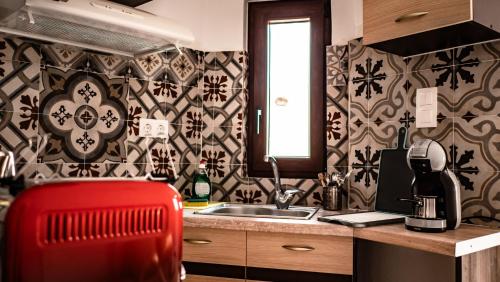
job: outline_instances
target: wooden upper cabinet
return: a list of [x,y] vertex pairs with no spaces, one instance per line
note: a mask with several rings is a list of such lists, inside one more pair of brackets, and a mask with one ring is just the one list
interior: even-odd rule
[[500,38],[500,0],[363,0],[363,44],[388,52],[404,56],[409,56],[449,48],[486,41],[493,40]]
[[471,0],[364,0],[363,5],[363,43],[367,45],[395,38],[418,33],[464,22],[472,20],[472,13]]

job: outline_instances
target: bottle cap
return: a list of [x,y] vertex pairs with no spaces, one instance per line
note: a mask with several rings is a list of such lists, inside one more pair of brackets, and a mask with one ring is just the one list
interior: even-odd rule
[[204,160],[200,161],[199,168],[201,169],[205,169],[206,167],[206,162],[207,161]]

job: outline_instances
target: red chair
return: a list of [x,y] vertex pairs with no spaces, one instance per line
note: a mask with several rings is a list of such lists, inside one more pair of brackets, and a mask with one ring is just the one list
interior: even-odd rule
[[44,281],[48,282],[79,281],[92,282],[107,281],[179,281],[181,266],[182,242],[182,198],[170,184],[142,181],[96,181],[47,184],[31,188],[21,193],[11,205],[6,219],[3,281],[14,282]]

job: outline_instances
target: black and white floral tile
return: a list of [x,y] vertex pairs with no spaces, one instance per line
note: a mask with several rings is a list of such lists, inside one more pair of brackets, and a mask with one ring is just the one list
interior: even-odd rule
[[326,49],[327,59],[326,57],[327,73],[327,115],[326,120],[327,156],[327,162],[328,166],[347,166],[347,154],[348,138],[347,134],[348,104],[349,95],[348,90],[348,50],[347,46],[328,46]]
[[36,163],[36,155],[32,149],[36,150],[36,146],[38,138],[39,116],[39,98],[38,94],[40,81],[40,61],[39,48],[31,43],[13,39],[11,40],[0,40],[0,150],[6,150],[13,151],[17,157],[17,161],[16,165],[19,170],[32,163]]
[[[381,52],[362,45],[361,40],[354,40],[348,43],[349,53],[349,134],[349,165],[354,171],[350,181],[350,206],[360,208],[373,208],[380,154],[381,149],[395,146],[398,127],[404,126],[408,128],[410,143],[419,138],[431,138],[441,142],[448,151],[449,166],[457,175],[461,184],[463,215],[469,222],[499,225],[487,218],[500,219],[500,49],[500,41],[457,48],[404,59],[394,55]],[[416,88],[438,87],[438,124],[437,128],[417,129],[415,123]]]
[[38,158],[40,163],[58,162],[63,163],[94,163],[113,162],[118,163],[123,162],[126,158],[125,140],[126,108],[125,104],[128,87],[124,82],[124,78],[116,78],[110,79],[106,75],[88,72],[69,70],[65,72],[60,69],[42,66],[41,71],[40,110],[39,114],[40,120],[39,136],[50,134],[46,148],[39,153]]

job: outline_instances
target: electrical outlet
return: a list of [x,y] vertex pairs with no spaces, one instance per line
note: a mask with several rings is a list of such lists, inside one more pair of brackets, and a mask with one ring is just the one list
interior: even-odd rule
[[155,122],[155,120],[153,119],[145,119],[141,118],[139,121],[139,136],[142,137],[154,137],[153,132],[153,126]]
[[167,120],[156,120],[156,132],[155,136],[161,138],[168,139],[168,127],[169,125]]
[[139,124],[139,136],[141,137],[162,138],[167,139],[168,137],[168,121],[164,120],[148,119],[140,119]]

